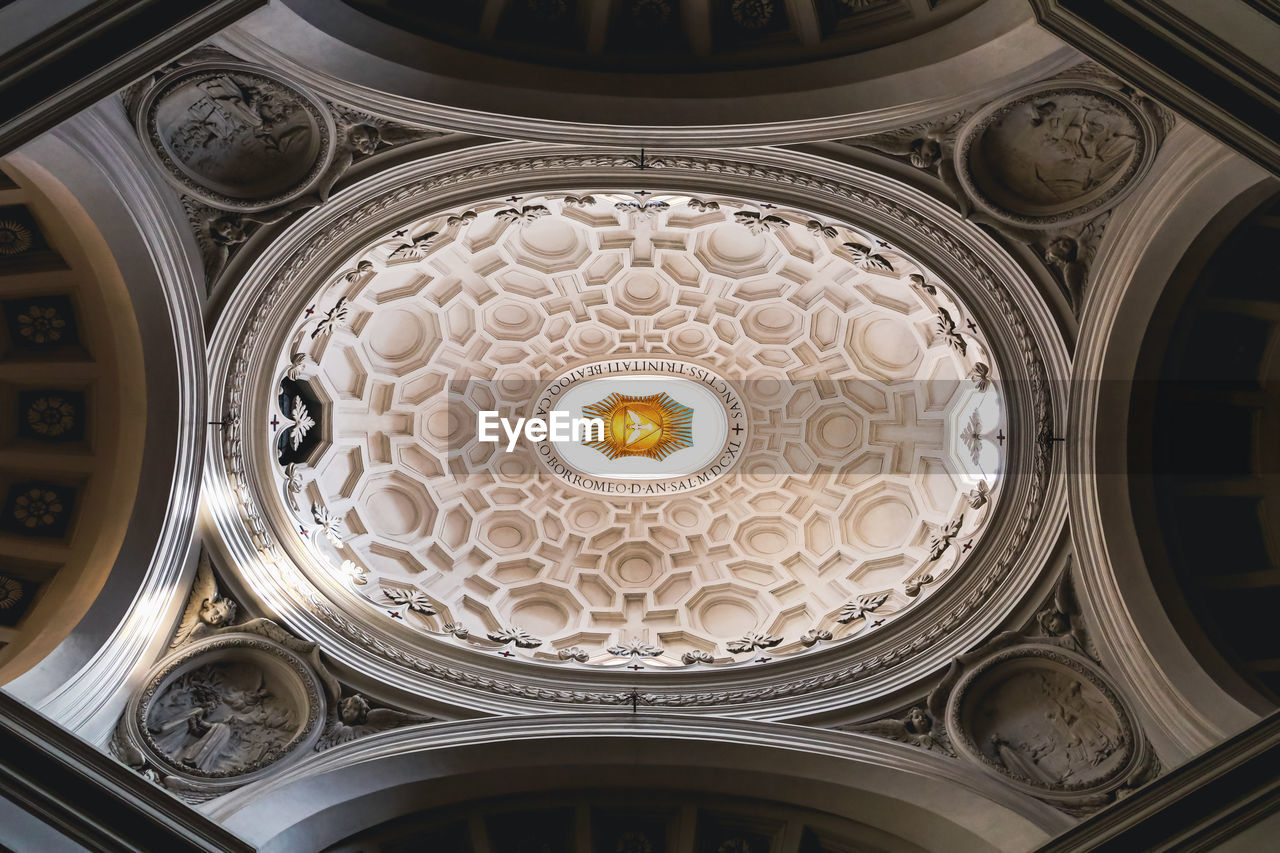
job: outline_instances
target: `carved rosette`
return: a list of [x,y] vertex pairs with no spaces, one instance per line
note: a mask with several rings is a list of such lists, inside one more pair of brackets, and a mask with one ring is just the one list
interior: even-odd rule
[[140,96],[135,114],[138,133],[150,155],[166,176],[184,193],[211,207],[241,213],[260,211],[284,205],[314,191],[333,162],[338,138],[333,118],[323,103],[269,69],[243,62],[218,59],[181,65],[160,78]]
[[113,750],[121,759],[195,801],[215,796],[252,781],[312,752],[323,732],[328,712],[325,686],[309,662],[294,651],[263,636],[232,631],[193,642],[160,661],[130,700],[113,742]]
[[1016,633],[995,638],[987,647],[960,657],[930,699],[930,709],[943,719],[958,757],[977,763],[1008,780],[1010,784],[1067,811],[1082,812],[1108,804],[1124,790],[1146,780],[1155,758],[1134,722],[1133,714],[1115,687],[1092,661],[1068,649],[1034,642]]
[[1146,101],[1102,80],[1082,76],[1078,78],[1057,78],[1020,89],[978,111],[960,131],[954,155],[956,171],[965,192],[977,206],[1001,222],[1020,228],[1053,229],[1083,221],[1114,206],[1133,189],[1152,165],[1162,133]]

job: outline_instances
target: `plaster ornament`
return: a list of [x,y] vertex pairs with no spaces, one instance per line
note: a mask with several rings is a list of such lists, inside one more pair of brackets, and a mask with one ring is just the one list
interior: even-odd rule
[[813,627],[800,636],[800,643],[806,648],[811,647],[823,641],[828,641],[832,639],[833,635],[830,631],[815,627]]
[[776,647],[782,643],[783,638],[770,635],[766,633],[750,632],[739,640],[728,643],[726,647],[729,652],[735,654],[752,652]]
[[449,633],[459,640],[466,640],[470,634],[469,629],[460,623],[449,622],[443,626],[443,630]]
[[705,650],[695,649],[684,653],[681,657],[682,662],[687,665],[691,665],[701,663],[706,664],[710,664],[714,663],[714,656]]
[[290,413],[292,424],[289,430],[289,440],[292,450],[296,451],[310,430],[315,427],[316,423],[312,417],[304,400],[299,396],[294,396]]
[[590,654],[584,649],[578,646],[573,646],[558,650],[557,655],[561,661],[572,661],[580,663],[585,663],[590,659]]
[[838,234],[838,230],[833,226],[825,224],[815,219],[811,219],[806,222],[806,229],[812,234],[818,237],[833,239],[837,238]]
[[285,374],[288,379],[292,381],[298,381],[301,377],[302,369],[307,359],[307,354],[300,352],[292,354],[290,361],[290,365]]
[[424,616],[436,616],[435,606],[425,594],[419,590],[407,590],[399,587],[383,586],[381,590],[384,596],[394,604],[408,607],[408,609]]
[[945,733],[935,719],[924,707],[916,706],[909,709],[902,718],[888,718],[848,727],[850,731],[876,736],[948,755],[954,755]]
[[985,480],[981,480],[975,488],[969,492],[968,498],[968,502],[971,509],[978,509],[986,505],[990,499],[990,489]]
[[864,595],[844,605],[838,615],[836,621],[842,624],[847,624],[860,619],[866,619],[872,613],[881,607],[888,599],[890,593],[882,593],[877,595]]
[[912,273],[908,275],[912,288],[922,293],[932,296],[938,295],[938,290],[936,286],[927,282],[924,276],[918,273]]
[[20,335],[29,342],[38,344],[55,343],[61,339],[66,322],[54,307],[31,305],[26,311],[19,314],[17,318]]
[[503,645],[512,644],[519,648],[528,649],[540,647],[543,641],[531,635],[523,629],[516,627],[509,627],[489,632],[487,635],[490,640]]
[[33,244],[33,236],[31,230],[21,223],[10,220],[0,220],[0,255],[17,255],[29,249]]
[[956,324],[947,308],[939,306],[936,313],[935,325],[937,337],[961,355],[965,355],[967,351],[967,344],[962,335],[958,332]]
[[1004,224],[995,225],[1006,235],[1029,246],[1037,253],[1066,295],[1074,313],[1079,316],[1083,307],[1091,268],[1112,213],[1108,211],[1084,221],[1050,231],[1036,231]]
[[914,579],[905,584],[904,589],[904,594],[909,597],[917,597],[925,586],[935,581],[931,574],[925,574]]
[[495,214],[497,218],[510,222],[526,225],[537,220],[550,215],[550,210],[543,205],[526,205],[519,209],[509,208],[499,211]]
[[652,221],[655,216],[666,211],[670,208],[669,203],[658,200],[641,203],[633,201],[625,201],[616,203],[615,208],[621,212],[634,214],[639,221],[646,222]]
[[15,606],[23,597],[23,588],[21,583],[13,578],[4,575],[0,575],[0,610],[8,610]]
[[207,635],[213,630],[225,627],[233,623],[237,612],[237,603],[219,593],[208,552],[202,549],[192,587],[178,628],[168,647],[172,650]]
[[956,112],[934,121],[917,124],[899,130],[846,140],[847,144],[869,148],[909,162],[913,167],[936,177],[952,195],[953,201],[961,215],[967,218],[974,208],[957,173],[953,158],[958,132],[968,114],[964,112]]
[[964,515],[960,514],[946,524],[939,528],[937,534],[931,537],[929,554],[930,560],[936,562],[953,542],[963,524]]
[[694,211],[702,213],[718,211],[722,208],[719,203],[713,200],[708,201],[695,198],[690,198],[687,203],[688,207]]
[[593,206],[598,202],[594,195],[587,194],[582,196],[568,195],[564,197],[563,202],[567,206],[579,208],[585,208]]
[[984,437],[983,426],[979,412],[976,408],[971,414],[960,437],[969,451],[975,465],[979,464]]
[[346,283],[354,283],[364,278],[374,272],[374,263],[366,259],[358,262],[354,269],[350,269],[340,273],[341,280]]
[[343,520],[341,516],[333,513],[321,504],[312,504],[312,514],[319,531],[329,539],[335,547],[341,547],[343,534],[342,532]]
[[655,657],[663,654],[663,649],[638,639],[633,639],[628,642],[611,646],[606,649],[609,654],[621,657]]
[[301,511],[296,498],[303,491],[303,479],[296,463],[288,463],[284,469],[284,493],[286,501],[292,510],[296,512]]
[[967,377],[974,382],[976,389],[980,392],[985,392],[990,387],[991,383],[990,374],[991,374],[990,367],[986,364],[982,362],[975,362]]
[[328,310],[325,314],[317,323],[316,327],[311,334],[312,340],[322,335],[331,336],[337,329],[346,325],[348,320],[348,301],[346,297],[340,297],[332,308]]
[[446,227],[456,227],[460,228],[468,226],[477,219],[478,215],[474,210],[468,210],[455,215],[451,215],[446,218]]
[[847,242],[842,245],[853,257],[855,262],[859,268],[871,271],[893,273],[893,267],[890,261],[879,254],[875,254],[870,247],[856,242]]
[[340,573],[350,578],[353,584],[360,586],[367,585],[367,569],[351,560],[345,558],[340,565],[339,570]]
[[359,693],[344,697],[339,704],[336,712],[330,715],[324,731],[315,747],[315,751],[320,752],[360,738],[407,726],[439,721],[434,717],[408,713],[386,708],[373,708],[368,700]]
[[768,215],[762,217],[760,213],[752,211],[740,211],[734,214],[734,221],[745,227],[754,235],[760,235],[770,233],[778,229],[788,228],[790,224],[786,219],[776,215]]
[[434,231],[429,231],[415,238],[409,243],[401,245],[391,252],[387,260],[388,264],[408,262],[419,260],[425,257],[439,235]]

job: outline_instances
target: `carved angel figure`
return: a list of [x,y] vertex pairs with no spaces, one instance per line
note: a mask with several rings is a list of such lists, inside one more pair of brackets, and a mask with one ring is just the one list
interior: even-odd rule
[[876,736],[950,755],[952,751],[944,733],[935,727],[934,719],[928,711],[920,706],[910,708],[903,719],[888,718],[850,727],[852,731]]
[[1063,573],[1055,587],[1052,603],[1037,613],[1036,622],[1043,634],[1043,640],[1073,651],[1095,660],[1097,656],[1092,649],[1082,623],[1081,612],[1072,587],[1070,571]]
[[1016,228],[1003,223],[992,223],[1008,237],[1028,245],[1039,254],[1045,265],[1058,281],[1069,300],[1073,311],[1078,317],[1082,308],[1090,270],[1107,224],[1112,214],[1108,211],[1082,224],[1060,231],[1038,231]]
[[971,201],[964,191],[955,169],[953,154],[958,131],[966,116],[965,112],[957,112],[931,122],[920,123],[899,130],[846,140],[847,144],[871,149],[908,162],[914,167],[938,178],[950,192],[961,215],[967,218],[973,210]]
[[170,645],[170,649],[175,649],[214,630],[231,624],[236,615],[237,607],[235,602],[219,594],[208,553],[201,551],[195,578],[179,627]]
[[384,708],[373,709],[367,699],[360,694],[354,694],[343,699],[339,704],[338,712],[330,717],[325,730],[316,747],[317,752],[370,735],[409,725],[436,721],[434,717],[412,714]]

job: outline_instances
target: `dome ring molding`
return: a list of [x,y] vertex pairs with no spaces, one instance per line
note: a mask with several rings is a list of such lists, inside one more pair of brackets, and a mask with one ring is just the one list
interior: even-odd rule
[[[1065,482],[1051,445],[1034,440],[1064,418],[1065,403],[1059,381],[1070,373],[1065,347],[1030,277],[988,237],[937,200],[885,177],[837,161],[795,152],[767,151],[738,155],[673,152],[652,160],[651,184],[664,191],[712,193],[757,198],[873,229],[962,292],[1008,383],[1008,424],[1016,445],[1008,452],[1006,506],[1023,508],[999,518],[975,548],[970,571],[913,608],[912,618],[892,623],[862,643],[819,651],[768,666],[643,675],[645,701],[674,710],[714,706],[720,714],[790,718],[854,704],[917,684],[988,634],[1015,608],[1045,567],[1065,522]],[[513,713],[512,705],[566,708],[621,704],[638,679],[632,673],[591,671],[518,662],[440,643],[425,649],[410,628],[352,616],[335,602],[356,603],[354,596],[317,566],[299,569],[311,559],[297,542],[279,543],[271,532],[287,521],[259,497],[272,488],[256,474],[271,459],[268,444],[240,425],[266,418],[275,380],[265,367],[291,332],[283,318],[294,316],[338,262],[387,229],[387,225],[504,194],[587,186],[630,191],[637,179],[634,155],[521,143],[480,146],[398,166],[356,185],[292,224],[252,264],[228,303],[211,341],[211,404],[233,422],[211,437],[206,470],[206,513],[217,533],[215,547],[241,573],[231,584],[350,670],[387,691],[495,713]]]

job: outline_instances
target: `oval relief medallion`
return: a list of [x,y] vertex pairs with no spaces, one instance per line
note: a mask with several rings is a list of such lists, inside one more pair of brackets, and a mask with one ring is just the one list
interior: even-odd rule
[[308,192],[329,166],[333,158],[336,135],[332,118],[319,101],[305,94],[269,70],[245,63],[203,62],[182,67],[165,76],[143,96],[137,119],[140,136],[149,142],[149,152],[171,179],[185,192],[216,208],[253,212],[284,204]]
[[1073,83],[1025,91],[978,114],[965,130],[957,150],[957,169],[965,188],[979,206],[1006,222],[1034,227],[1067,224],[1115,204],[1148,166],[1155,153],[1154,128],[1147,117],[1119,94],[1095,83]]
[[322,688],[314,672],[294,652],[260,637],[232,634],[199,641],[162,663],[151,677],[133,709],[134,733],[157,764],[177,775],[199,780],[237,779],[237,784],[289,755],[303,753],[319,736],[325,719]]
[[948,724],[958,751],[1038,793],[1060,794],[1073,797],[1105,792],[1119,786],[1133,768],[1138,750],[1134,727],[1120,699],[1093,665],[1078,655],[1059,648],[1032,645],[1005,649],[980,662],[960,679],[947,705]]

